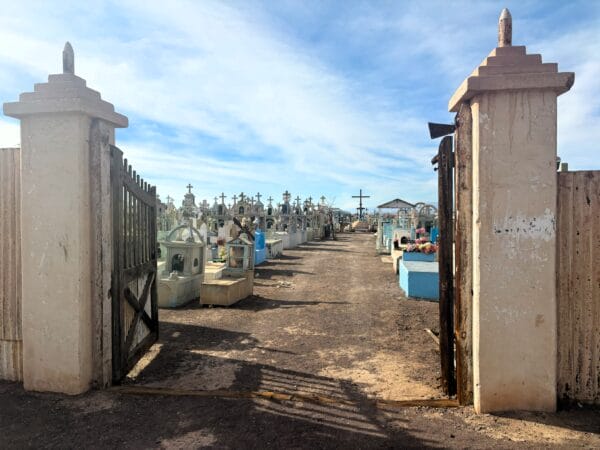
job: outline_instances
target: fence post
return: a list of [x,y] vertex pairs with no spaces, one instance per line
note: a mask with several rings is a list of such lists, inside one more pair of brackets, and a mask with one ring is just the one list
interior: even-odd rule
[[550,411],[556,408],[556,226],[556,148],[557,96],[569,90],[574,80],[574,73],[559,73],[556,64],[542,64],[541,55],[528,55],[524,46],[511,46],[511,20],[509,10],[504,10],[500,18],[499,44],[476,70],[461,85],[450,100],[449,109],[456,112],[464,101],[470,103],[472,114],[472,150],[473,228],[472,232],[473,268],[473,353],[474,407],[479,412],[491,412],[516,409]]
[[102,100],[99,93],[86,87],[86,81],[74,74],[74,57],[72,47],[67,42],[63,55],[63,73],[49,76],[48,83],[35,84],[35,92],[21,94],[19,102],[4,104],[4,114],[21,120],[22,184],[21,211],[23,356],[23,376],[25,389],[77,394],[88,390],[94,377],[94,298],[98,287],[96,260],[100,251],[97,242],[93,208],[101,185],[94,180],[98,166],[91,155],[91,124],[95,118],[105,123],[104,139],[114,143],[114,127],[127,127],[127,118],[115,112],[112,105]]

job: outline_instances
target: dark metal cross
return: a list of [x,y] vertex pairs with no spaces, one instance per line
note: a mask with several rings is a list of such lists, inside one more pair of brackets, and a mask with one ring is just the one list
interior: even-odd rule
[[273,199],[272,196],[268,196],[270,197],[267,199],[269,202],[269,204],[272,204]]
[[256,195],[256,197],[258,200],[259,203],[260,201],[260,199],[262,196],[259,191]]
[[236,205],[237,196],[235,195],[234,194],[232,198],[233,200],[233,204]]
[[295,200],[296,200],[296,204],[299,205],[300,205],[300,203],[301,199],[298,195]]
[[221,204],[224,205],[224,200],[226,197],[222,191],[221,197],[220,195],[221,200]]
[[290,193],[286,190],[283,195],[284,202],[288,202],[291,197],[291,193]]
[[352,198],[359,198],[359,208],[356,209],[359,211],[359,218],[362,219],[363,219],[363,211],[367,209],[363,207],[363,203],[362,200],[366,198],[370,198],[370,196],[363,195],[362,193],[362,189],[360,189],[360,192],[358,196],[352,196]]
[[194,187],[190,184],[192,183],[189,184],[185,187],[188,188],[188,192],[191,193],[191,189]]
[[245,197],[246,197],[244,193],[242,192],[240,195],[240,202],[244,202]]

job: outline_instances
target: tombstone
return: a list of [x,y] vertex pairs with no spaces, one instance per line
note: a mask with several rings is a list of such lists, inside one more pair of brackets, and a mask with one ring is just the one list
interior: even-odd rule
[[237,238],[233,239],[226,244],[226,266],[222,273],[222,278],[204,282],[203,284],[203,293],[201,300],[201,305],[214,305],[229,306],[253,294],[254,266],[254,260],[255,252],[253,243],[245,233],[241,233]]
[[255,242],[254,240],[255,248],[255,265],[258,265],[265,261],[267,257],[266,242],[266,238],[265,234],[262,230],[258,229],[254,232]]

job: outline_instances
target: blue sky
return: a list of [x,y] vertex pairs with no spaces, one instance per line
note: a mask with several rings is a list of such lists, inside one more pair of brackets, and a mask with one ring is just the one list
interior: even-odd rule
[[[448,99],[466,76],[478,65],[496,44],[497,19],[502,8],[508,6],[513,16],[513,44],[527,45],[529,53],[541,53],[545,62],[559,62],[559,70],[576,72],[575,87],[559,99],[559,154],[574,169],[600,169],[600,153],[596,141],[600,125],[600,1],[411,2],[395,1],[239,1],[223,2],[201,1],[0,1],[0,101],[15,101],[19,93],[32,90],[34,82],[45,82],[48,73],[60,73],[63,42],[69,40],[75,49],[77,74],[131,120],[129,128],[117,131],[117,144],[144,178],[157,185],[163,200],[168,194],[180,202],[189,181],[198,199],[211,199],[223,190],[230,201],[233,194],[262,192],[279,200],[284,189],[303,198],[325,196],[336,206],[352,209],[357,206],[351,196],[361,188],[372,197],[367,202],[368,208],[397,197],[412,201],[435,201],[438,182],[429,162],[438,144],[428,138],[426,121],[451,122],[453,117],[447,110]],[[3,116],[0,120],[0,147],[18,144],[18,122]]]

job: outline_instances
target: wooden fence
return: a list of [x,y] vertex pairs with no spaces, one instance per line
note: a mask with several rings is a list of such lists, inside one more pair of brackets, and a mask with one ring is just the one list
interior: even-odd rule
[[17,381],[22,379],[22,343],[21,320],[21,263],[20,240],[20,149],[16,148],[0,149],[0,379]]
[[560,400],[600,404],[600,171],[558,172],[557,267],[558,333],[558,395]]

